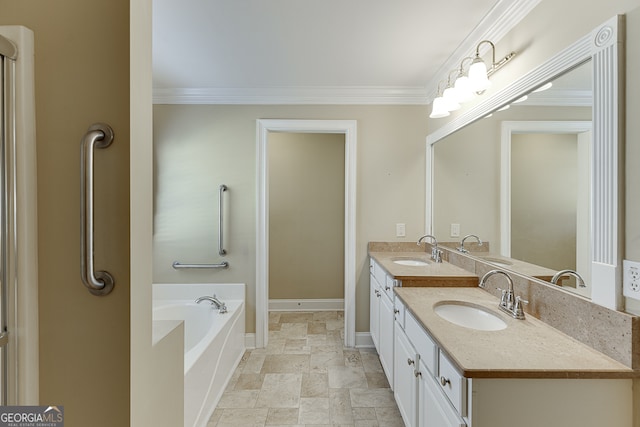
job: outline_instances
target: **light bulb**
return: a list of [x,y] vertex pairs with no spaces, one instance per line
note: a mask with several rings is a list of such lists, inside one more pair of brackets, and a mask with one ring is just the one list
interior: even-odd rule
[[474,95],[474,91],[472,89],[469,78],[464,75],[460,75],[456,80],[454,86],[459,103],[463,103],[468,101],[472,99]]
[[458,110],[462,107],[458,102],[456,93],[454,87],[448,86],[450,87],[446,88],[443,94],[443,98],[445,102],[445,106],[448,111],[453,111]]
[[486,65],[482,59],[478,57],[476,57],[470,67],[468,74],[471,86],[474,92],[481,92],[487,89],[491,84],[487,76],[487,69]]
[[445,108],[445,101],[442,96],[438,96],[440,97],[435,98],[433,102],[432,111],[429,117],[432,118],[440,118],[445,117],[450,115],[449,111]]

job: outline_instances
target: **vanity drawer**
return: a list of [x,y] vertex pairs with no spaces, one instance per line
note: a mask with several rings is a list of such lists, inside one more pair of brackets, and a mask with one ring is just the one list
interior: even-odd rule
[[415,348],[420,357],[420,359],[428,370],[430,375],[434,376],[437,371],[437,354],[438,350],[436,344],[408,310],[405,314],[405,333]]
[[436,381],[440,384],[440,386],[460,415],[464,417],[467,411],[466,405],[467,401],[467,379],[460,374],[442,351],[439,351],[439,374]]
[[392,301],[394,297],[393,287],[396,286],[396,280],[392,278],[392,276],[387,275],[385,276],[385,280],[384,282],[380,282],[383,289],[383,290]]

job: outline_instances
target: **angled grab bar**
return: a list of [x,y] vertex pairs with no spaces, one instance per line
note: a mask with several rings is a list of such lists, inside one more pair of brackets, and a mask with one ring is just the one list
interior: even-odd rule
[[219,186],[219,237],[218,241],[219,251],[219,255],[223,256],[227,253],[223,246],[223,193],[229,188],[223,184]]
[[81,276],[83,282],[91,294],[99,296],[106,295],[112,291],[115,282],[113,277],[106,271],[94,272],[94,172],[93,168],[94,148],[108,148],[115,137],[112,129],[108,124],[96,123],[89,128],[83,138],[81,145],[81,224]]

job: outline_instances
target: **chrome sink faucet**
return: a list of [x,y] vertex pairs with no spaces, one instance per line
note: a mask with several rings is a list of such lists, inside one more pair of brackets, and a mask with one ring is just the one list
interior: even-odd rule
[[456,248],[459,252],[463,253],[467,253],[469,252],[464,246],[466,239],[472,237],[476,239],[479,247],[480,246],[484,245],[480,238],[476,235],[472,234],[467,234],[469,235],[464,236],[462,240],[461,241],[460,246]]
[[526,318],[521,304],[528,304],[528,301],[524,300],[519,296],[516,297],[514,293],[513,281],[508,274],[501,270],[491,270],[484,275],[479,283],[479,287],[485,289],[487,280],[492,276],[496,274],[501,274],[508,280],[508,289],[505,290],[498,288],[501,292],[501,297],[499,305],[499,308],[513,317],[522,320]]
[[218,299],[215,294],[212,296],[202,296],[196,299],[194,302],[198,304],[203,301],[208,301],[212,303],[218,310],[220,314],[223,314],[227,312],[227,309],[226,304]]
[[[417,240],[417,245],[420,245],[426,238],[430,238],[432,241],[431,259],[438,263],[442,263],[442,250],[439,249],[437,240],[434,235],[426,234],[419,238],[418,242]],[[426,250],[426,245],[425,248]]]
[[568,275],[572,275],[576,278],[578,286],[583,288],[587,286],[582,277],[579,273],[573,270],[567,269],[559,271],[551,278],[551,283],[557,285],[558,280],[563,276]]

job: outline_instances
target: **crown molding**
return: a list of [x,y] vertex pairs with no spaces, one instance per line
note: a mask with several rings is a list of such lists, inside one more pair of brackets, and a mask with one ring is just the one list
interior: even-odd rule
[[427,84],[425,88],[429,104],[437,94],[439,82],[447,77],[450,72],[459,67],[462,60],[463,59],[474,54],[477,44],[483,40],[491,40],[494,44],[500,40],[510,31],[534,8],[539,4],[541,0],[501,0],[489,11],[472,32],[467,35],[467,36],[442,65]]
[[181,88],[153,89],[153,104],[249,104],[274,105],[307,104],[328,104],[339,105],[343,104],[358,105],[427,105],[427,97],[424,87],[354,86],[350,87],[281,87],[259,88]]

